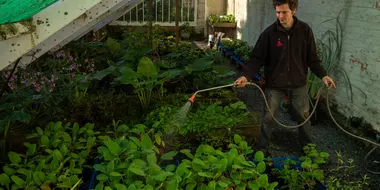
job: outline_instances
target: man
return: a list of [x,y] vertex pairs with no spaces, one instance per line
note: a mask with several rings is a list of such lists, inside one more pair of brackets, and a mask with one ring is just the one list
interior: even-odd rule
[[[251,54],[247,66],[243,71],[243,75],[235,81],[238,87],[244,87],[246,82],[253,79],[256,73],[258,73],[261,67],[264,66],[265,84],[265,92],[268,99],[268,103],[271,111],[275,114],[281,99],[285,93],[289,93],[292,103],[294,116],[298,123],[303,123],[309,115],[309,103],[307,87],[306,88],[308,68],[317,76],[322,79],[323,83],[327,86],[331,85],[336,88],[334,81],[328,76],[317,54],[317,50],[313,32],[309,25],[299,20],[295,15],[298,5],[298,0],[273,0],[273,5],[276,12],[277,20],[267,28],[260,36]],[[276,123],[266,108],[265,112],[257,148],[262,151],[268,154],[267,146],[271,136],[272,128]],[[301,146],[304,146],[312,142],[310,134],[311,123],[307,122],[302,126],[298,128]]]

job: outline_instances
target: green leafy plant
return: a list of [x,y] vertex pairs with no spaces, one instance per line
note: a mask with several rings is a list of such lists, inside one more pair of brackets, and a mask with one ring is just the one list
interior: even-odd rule
[[318,182],[322,182],[325,178],[323,169],[320,169],[320,165],[324,164],[329,156],[329,154],[325,152],[318,152],[314,144],[308,144],[304,149],[305,155],[300,158],[302,170],[292,169],[291,165],[295,164],[295,161],[291,160],[285,162],[283,170],[273,169],[273,171],[279,178],[284,180],[284,184],[283,188],[298,189],[313,189]]
[[220,15],[218,16],[214,14],[213,14],[208,17],[208,19],[209,23],[213,24],[218,23],[235,23],[236,21],[235,16],[231,14],[225,15]]
[[330,170],[328,176],[326,180],[327,188],[333,190],[339,189],[350,190],[357,190],[362,189],[368,186],[369,185],[368,181],[370,178],[366,175],[362,176],[362,180],[352,180],[352,173],[355,167],[354,162],[352,159],[345,160],[341,154],[340,152],[336,152],[338,164],[336,168]]
[[197,149],[194,155],[187,148],[179,151],[184,154],[189,158],[182,161],[174,172],[174,176],[171,176],[166,189],[170,190],[179,188],[188,189],[203,189],[207,190],[216,189],[229,189],[233,188],[238,190],[243,189],[273,189],[277,186],[277,182],[271,183],[268,182],[268,176],[264,173],[266,169],[264,161],[264,156],[262,152],[257,152],[255,156],[257,164],[251,161],[247,161],[246,155],[250,155],[253,151],[239,135],[234,135],[234,144],[231,144],[229,151],[223,152],[219,150],[215,150],[212,146],[206,145],[200,145]]
[[[163,186],[168,176],[172,175],[173,167],[167,167],[166,169],[162,169],[159,165],[161,161],[157,157],[158,150],[155,144],[164,145],[164,144],[159,135],[154,135],[154,142],[146,131],[146,126],[142,125],[137,125],[129,129],[126,125],[118,125],[115,130],[119,133],[118,138],[111,138],[108,136],[103,136],[99,137],[102,141],[102,146],[98,147],[98,152],[103,163],[94,165],[94,169],[100,172],[97,176],[98,184],[95,189],[157,189]],[[171,159],[174,155],[169,152],[169,153],[162,155],[162,160]]]
[[28,138],[34,138],[38,139],[38,143],[34,144],[26,142],[24,144],[27,148],[26,154],[21,154],[14,152],[9,152],[8,155],[10,162],[3,167],[4,173],[0,174],[0,183],[2,188],[9,189],[47,189],[69,189],[77,184],[80,180],[79,175],[82,175],[82,170],[85,166],[87,160],[90,156],[92,149],[96,144],[96,132],[93,131],[94,125],[88,124],[80,128],[77,123],[64,125],[60,122],[50,123],[44,130],[40,128],[36,128],[36,133],[31,134]]
[[100,80],[106,76],[112,73],[116,77],[115,82],[126,85],[132,84],[135,90],[135,91],[139,97],[141,105],[145,110],[149,107],[152,95],[154,88],[158,86],[162,86],[162,84],[180,74],[180,72],[176,70],[171,70],[161,73],[159,71],[155,65],[149,57],[144,57],[140,59],[136,72],[127,65],[119,65],[111,66],[104,70],[100,71],[96,73],[89,78],[96,79]]
[[180,134],[184,135],[190,132],[194,132],[199,133],[206,132],[212,130],[216,128],[233,128],[240,124],[245,124],[252,119],[244,103],[240,101],[228,105],[223,107],[216,103],[208,105],[200,105],[200,108],[193,112],[189,113],[187,118],[184,124],[180,129]]
[[235,54],[239,57],[240,57],[241,60],[246,62],[247,61],[248,61],[250,53],[252,49],[252,47],[247,44],[245,45],[243,45],[235,49]]

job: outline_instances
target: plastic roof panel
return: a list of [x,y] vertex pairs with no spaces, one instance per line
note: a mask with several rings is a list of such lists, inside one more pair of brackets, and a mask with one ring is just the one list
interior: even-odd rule
[[58,1],[59,0],[0,0],[0,24],[12,23],[21,21],[26,20],[31,18],[45,8]]

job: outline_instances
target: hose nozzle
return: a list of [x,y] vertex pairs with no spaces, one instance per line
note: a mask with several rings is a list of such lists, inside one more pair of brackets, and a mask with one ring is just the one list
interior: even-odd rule
[[193,94],[188,100],[192,103],[194,103],[196,94]]

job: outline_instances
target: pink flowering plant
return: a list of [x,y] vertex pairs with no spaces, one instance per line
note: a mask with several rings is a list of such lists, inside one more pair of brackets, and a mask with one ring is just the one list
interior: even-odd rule
[[[1,102],[0,111],[1,123],[0,131],[4,131],[5,137],[7,132],[12,125],[16,125],[20,123],[43,122],[42,119],[51,120],[59,119],[63,115],[62,104],[68,105],[72,101],[85,95],[90,83],[87,79],[89,73],[95,72],[95,67],[94,60],[89,58],[79,58],[69,55],[65,56],[64,52],[60,51],[53,59],[49,59],[43,64],[31,67],[30,65],[25,69],[18,69],[12,75],[11,71],[3,71],[2,76],[3,85],[7,86]],[[40,70],[47,70],[47,72],[41,72]]]
[[[80,60],[70,55],[65,56],[64,51],[59,51],[56,55],[56,59],[48,61],[48,65],[49,64],[55,65],[53,66],[49,65],[48,68],[53,69],[45,73],[41,72],[37,72],[33,70],[24,70],[12,75],[8,83],[9,91],[17,91],[21,88],[33,88],[36,93],[51,93],[55,91],[58,86],[62,88],[73,86],[75,89],[75,97],[80,93],[78,91],[82,90],[86,91],[89,83],[86,79],[88,74],[89,73],[93,73],[95,69],[94,59],[85,58]],[[11,75],[10,71],[7,71],[5,75],[4,80],[5,80]],[[59,63],[58,66],[51,62]]]

